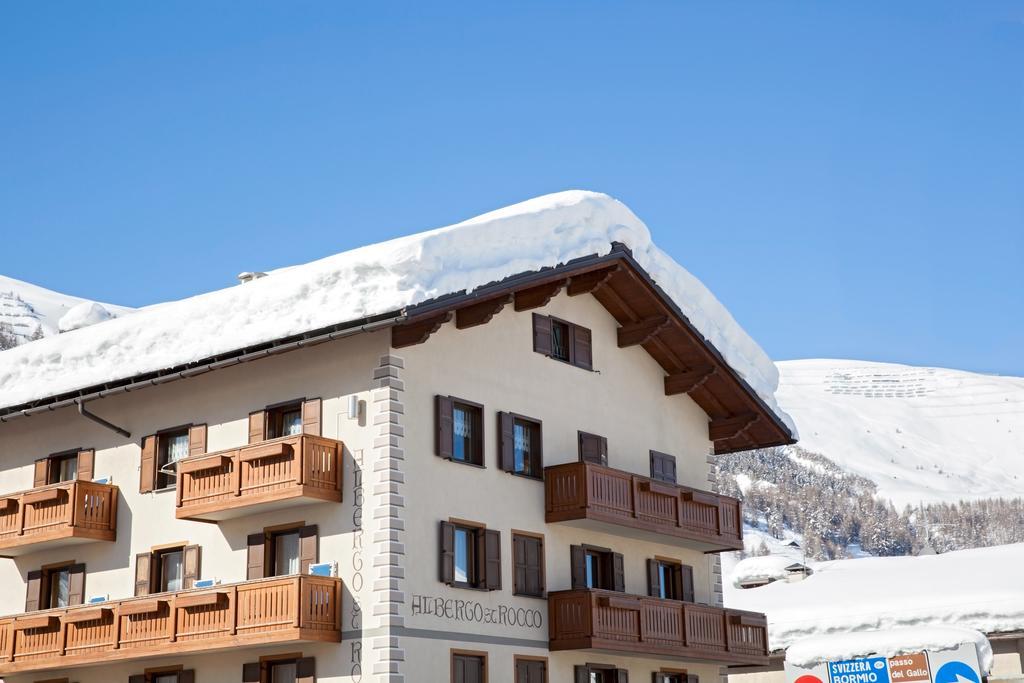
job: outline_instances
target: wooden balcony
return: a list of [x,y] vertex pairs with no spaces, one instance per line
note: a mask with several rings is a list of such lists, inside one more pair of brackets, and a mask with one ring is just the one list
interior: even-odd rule
[[318,502],[341,502],[343,444],[339,441],[312,435],[295,435],[270,440],[237,448],[185,458],[177,463],[177,518],[213,521],[219,521],[253,513]]
[[115,541],[118,491],[116,486],[81,480],[73,480],[0,497],[0,556],[12,557],[35,551],[93,541]]
[[728,665],[768,666],[767,628],[765,615],[658,598],[631,595],[602,590],[574,590],[549,593],[548,599],[550,651],[590,649],[611,652],[621,652]]
[[683,486],[656,481],[639,475],[589,463],[575,462],[545,468],[546,522],[567,522],[586,528],[620,535],[623,528],[631,530],[629,535],[657,542],[669,542],[708,552],[716,552],[743,549],[740,502],[735,499]]
[[270,644],[318,641],[340,642],[341,579],[303,575],[293,575],[201,589],[34,612],[0,619],[0,675],[53,670],[179,654],[213,651]]

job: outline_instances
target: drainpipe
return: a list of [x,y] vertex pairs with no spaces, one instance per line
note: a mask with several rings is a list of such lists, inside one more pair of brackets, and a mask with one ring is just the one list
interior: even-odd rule
[[85,407],[85,401],[76,401],[79,414],[88,419],[127,438],[131,438],[131,433],[123,428],[119,427],[104,419],[88,411]]

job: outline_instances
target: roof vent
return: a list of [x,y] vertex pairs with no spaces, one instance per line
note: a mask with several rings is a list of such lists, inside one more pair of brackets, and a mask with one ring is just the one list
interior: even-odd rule
[[240,283],[245,283],[261,278],[268,276],[265,272],[251,272],[247,271],[238,274],[237,277]]

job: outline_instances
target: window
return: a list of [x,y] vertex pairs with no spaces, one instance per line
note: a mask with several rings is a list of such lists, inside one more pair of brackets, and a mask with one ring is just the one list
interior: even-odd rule
[[500,465],[503,471],[539,479],[543,477],[543,461],[541,431],[541,421],[506,412],[498,412],[500,441],[499,445]]
[[607,438],[597,435],[579,431],[578,438],[579,457],[581,461],[602,465],[607,465],[608,455]]
[[173,592],[190,589],[200,577],[200,549],[198,545],[186,545],[182,544],[155,548],[146,553],[141,553],[136,556],[136,576],[135,595],[147,595],[152,593]]
[[302,434],[317,436],[321,435],[322,401],[319,397],[311,399],[297,399],[272,405],[249,414],[249,444],[257,443],[265,440]]
[[54,454],[36,461],[34,476],[33,487],[37,487],[80,479],[91,480],[93,476],[94,449],[75,449]]
[[591,546],[580,545],[570,547],[572,577],[572,589],[600,589],[624,592],[624,561],[621,553],[613,553],[610,549]]
[[84,596],[85,565],[68,562],[44,566],[39,570],[28,572],[26,591],[26,612],[83,604]]
[[186,425],[164,430],[156,434],[144,437],[142,441],[140,475],[140,492],[148,492],[157,489],[165,489],[174,487],[176,483],[177,462],[191,455],[198,455],[206,452],[207,427],[204,423],[199,425]]
[[263,532],[248,535],[247,578],[251,580],[266,577],[309,573],[309,566],[318,562],[318,525],[304,525],[300,522],[292,524],[265,528]]
[[672,672],[663,670],[662,672],[656,672],[653,676],[653,683],[699,683],[699,677],[695,674],[688,674],[682,671]]
[[302,434],[301,402],[295,402],[286,405],[266,409],[266,438],[270,439],[287,436]]
[[315,659],[311,657],[303,657],[297,654],[287,654],[263,657],[257,662],[248,663],[243,666],[242,683],[315,683]]
[[628,683],[628,672],[623,669],[617,669],[613,666],[598,664],[586,664],[574,666],[574,683]]
[[651,479],[675,484],[677,482],[676,465],[676,458],[670,455],[651,450],[650,453],[650,461]]
[[588,370],[593,370],[592,351],[592,335],[590,329],[552,317],[533,313],[533,339],[535,351],[560,361]]
[[489,530],[482,526],[466,522],[443,522],[441,524],[441,582],[455,587],[500,590],[501,584],[500,531]]
[[163,667],[151,669],[147,669],[145,673],[133,675],[129,677],[129,683],[194,683],[195,680],[194,671],[190,669],[184,669],[180,666],[175,667]]
[[451,679],[452,683],[487,683],[487,654],[483,652],[467,652],[452,650]]
[[463,463],[483,466],[483,405],[448,396],[437,396],[435,400],[436,406],[436,452],[440,457]]
[[157,478],[155,486],[159,489],[171,487],[176,484],[176,463],[189,455],[189,428],[181,428],[176,430],[163,433],[158,435]]
[[531,657],[524,657],[516,656],[514,660],[515,670],[515,676],[514,683],[548,683],[547,672],[547,660],[543,658]]
[[694,602],[694,592],[693,571],[692,567],[673,560],[657,558],[647,560],[648,574],[648,594],[653,597],[690,602]]
[[545,598],[544,537],[519,532],[512,535],[513,541],[514,592],[517,595]]

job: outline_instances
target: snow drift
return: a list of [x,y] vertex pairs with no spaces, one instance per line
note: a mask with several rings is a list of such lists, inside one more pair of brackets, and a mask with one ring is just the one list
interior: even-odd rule
[[625,205],[602,193],[567,191],[533,199],[450,226],[349,251],[300,266],[281,269],[248,283],[179,301],[148,307],[131,316],[112,320],[0,353],[0,408],[141,374],[160,370],[291,335],[393,311],[446,294],[473,289],[508,276],[564,263],[577,257],[608,253],[614,240],[628,245],[637,261],[756,393],[795,432],[795,427],[774,401],[779,373],[769,358],[700,281],[652,243],[648,229]]
[[929,651],[933,652],[956,649],[963,644],[974,644],[982,671],[991,671],[993,660],[993,651],[986,636],[976,630],[956,627],[924,627],[919,627],[817,636],[794,643],[786,652],[786,662],[801,668],[809,669],[822,662],[846,660],[869,656],[892,657],[898,655]]

